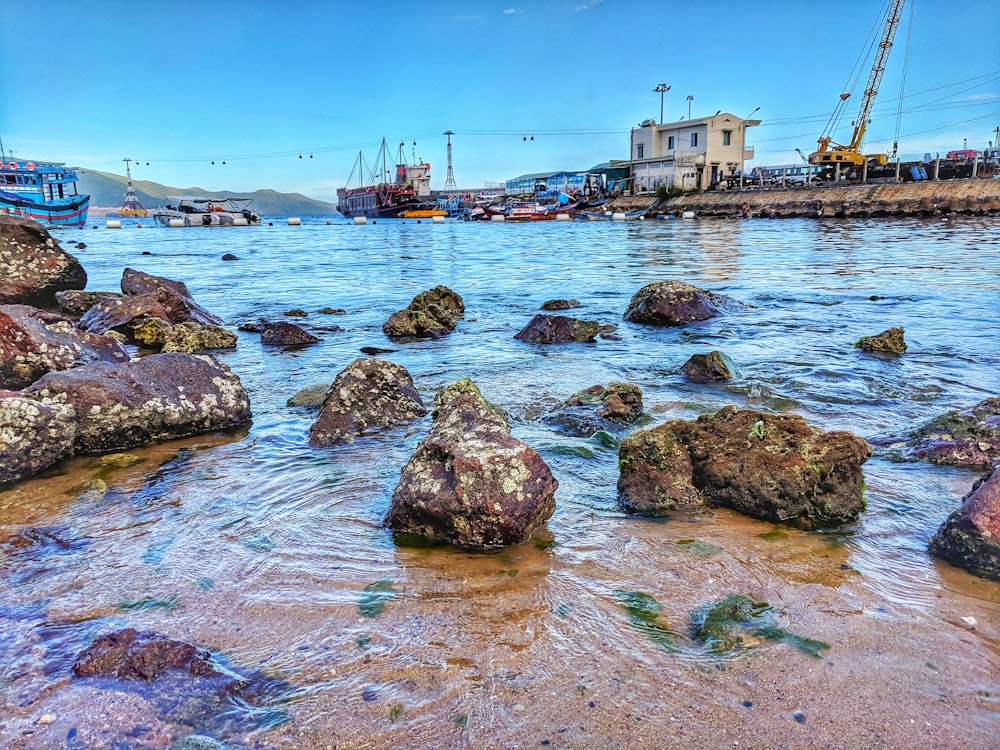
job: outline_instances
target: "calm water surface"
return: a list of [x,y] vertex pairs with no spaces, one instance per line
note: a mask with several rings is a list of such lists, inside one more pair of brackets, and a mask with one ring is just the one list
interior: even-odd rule
[[[257,335],[241,333],[237,350],[219,355],[250,391],[254,425],[234,434],[205,436],[136,450],[140,464],[111,469],[86,456],[0,493],[0,745],[26,748],[161,747],[195,730],[239,747],[1000,747],[1000,587],[928,557],[926,542],[976,480],[977,472],[873,458],[865,465],[868,509],[856,526],[810,534],[720,511],[703,519],[657,520],[625,515],[616,504],[617,452],[596,440],[567,436],[541,418],[576,390],[617,379],[637,383],[655,420],[696,417],[727,404],[802,415],[810,424],[869,437],[905,431],[942,412],[1000,394],[1000,244],[995,220],[822,222],[786,220],[542,224],[525,226],[308,220],[298,228],[274,218],[274,226],[210,230],[147,228],[64,230],[57,237],[85,265],[89,290],[117,290],[124,267],[185,281],[198,303],[225,319],[227,327],[301,307],[322,342],[292,352],[262,346]],[[399,546],[380,524],[402,469],[430,420],[326,450],[306,445],[314,411],[285,405],[301,387],[330,382],[368,344],[397,350],[385,357],[407,366],[426,403],[445,384],[466,376],[514,416],[513,433],[540,451],[560,483],[555,514],[530,542],[492,556]],[[127,626],[153,630],[217,651],[237,670],[259,670],[288,684],[263,706],[170,701],[155,690],[72,680],[68,665],[95,635]],[[712,657],[687,636],[691,610],[730,593],[747,593],[774,606],[783,629],[830,644],[817,659],[784,642],[762,643],[737,658]],[[621,317],[633,293],[650,281],[679,279],[753,305],[742,313],[673,330],[626,324]],[[436,341],[391,345],[379,327],[418,292],[442,283],[463,295],[467,315],[453,335]],[[579,299],[574,316],[618,325],[619,340],[543,348],[512,339],[546,299]],[[740,368],[740,378],[725,385],[688,385],[676,372],[692,353],[725,351]],[[854,340],[903,325],[910,352],[890,358],[858,352]],[[653,626],[626,606],[646,596],[663,607]],[[94,477],[107,482],[107,494],[86,491]],[[315,313],[322,307],[343,308],[344,316]]]

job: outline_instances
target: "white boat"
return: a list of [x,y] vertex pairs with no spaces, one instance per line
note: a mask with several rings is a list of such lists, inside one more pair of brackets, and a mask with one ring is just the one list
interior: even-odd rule
[[154,219],[164,226],[178,227],[185,226],[244,226],[261,224],[261,215],[251,209],[252,199],[231,197],[225,198],[208,198],[196,196],[166,196],[166,206],[155,209],[153,213]]

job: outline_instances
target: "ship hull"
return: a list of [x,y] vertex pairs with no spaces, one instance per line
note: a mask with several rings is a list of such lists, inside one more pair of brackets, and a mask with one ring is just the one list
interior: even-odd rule
[[0,195],[0,213],[24,217],[49,225],[60,226],[82,226],[86,224],[89,205],[89,196],[85,195],[49,202],[41,203],[7,193]]

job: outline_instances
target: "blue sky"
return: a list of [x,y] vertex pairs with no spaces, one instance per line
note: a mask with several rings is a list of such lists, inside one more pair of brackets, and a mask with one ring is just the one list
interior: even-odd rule
[[[442,188],[446,174],[446,130],[453,130],[454,170],[459,187],[473,187],[530,172],[584,169],[611,158],[628,158],[629,129],[648,117],[659,119],[658,82],[672,87],[663,97],[665,122],[690,115],[709,116],[721,109],[743,118],[756,108],[763,125],[749,132],[758,165],[796,161],[795,147],[811,152],[858,63],[864,72],[835,140],[847,141],[872,61],[861,55],[887,4],[881,0],[812,1],[534,0],[264,2],[124,0],[0,2],[0,26],[10,40],[0,60],[0,139],[17,157],[63,161],[82,167],[124,174],[123,157],[134,157],[133,177],[183,187],[244,191],[267,187],[332,201],[347,180],[360,150],[370,162],[383,138],[432,163],[432,187]],[[1000,4],[995,0],[911,0],[906,6],[875,106],[865,149],[887,150],[896,134],[904,61],[907,73],[898,132],[903,158],[963,147],[985,148],[1000,125]]]

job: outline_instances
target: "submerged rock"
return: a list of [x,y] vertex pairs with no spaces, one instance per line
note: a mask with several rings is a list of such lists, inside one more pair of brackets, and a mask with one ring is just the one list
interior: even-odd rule
[[59,314],[46,312],[26,305],[0,305],[0,387],[17,390],[26,387],[46,373],[75,367],[91,362],[125,362],[130,356],[115,339],[82,332],[75,328],[71,320]]
[[206,650],[201,650],[190,644],[169,639],[154,632],[139,632],[130,627],[98,638],[76,658],[72,666],[73,673],[79,677],[99,675],[129,680],[153,681],[169,670],[180,670],[192,676],[221,676],[222,674],[212,662],[211,654]]
[[990,397],[965,410],[948,412],[933,419],[907,435],[871,438],[871,442],[878,447],[894,451],[894,455],[910,460],[925,460],[937,464],[983,469],[1000,464],[1000,397]]
[[538,453],[511,435],[506,416],[486,401],[472,381],[465,379],[441,390],[435,400],[434,420],[431,429],[402,471],[402,476],[383,524],[396,531],[416,534],[469,549],[492,550],[523,542],[552,515],[555,505],[554,495],[558,483]]
[[720,351],[714,350],[706,354],[696,354],[691,356],[681,369],[682,374],[690,381],[696,383],[705,383],[720,380],[728,380],[734,378],[737,372],[736,366],[730,358]]
[[462,297],[446,286],[439,285],[416,295],[406,309],[394,312],[382,327],[383,333],[393,339],[422,338],[438,338],[449,334],[455,330],[458,320],[464,315],[465,307]]
[[605,326],[593,321],[582,320],[566,316],[541,314],[537,314],[529,322],[514,338],[527,343],[536,344],[545,344],[575,342],[589,343],[594,342],[598,334],[607,333],[614,330],[614,326]]
[[640,289],[632,298],[624,314],[625,321],[656,326],[681,326],[691,322],[709,319],[721,315],[724,311],[741,307],[740,303],[725,296],[706,291],[680,281],[670,280],[648,284]]
[[575,394],[564,402],[545,418],[547,422],[565,426],[575,434],[588,437],[600,431],[614,432],[639,422],[643,416],[642,390],[633,384],[612,381],[608,386],[596,385]]
[[286,405],[296,407],[305,406],[318,408],[325,400],[330,389],[330,385],[323,383],[305,387],[297,392],[286,401]]
[[975,483],[971,490],[962,500],[961,507],[952,513],[929,542],[929,552],[980,577],[1000,581],[1000,465],[992,469]]
[[179,438],[233,427],[248,423],[251,419],[249,398],[238,377],[210,356],[175,353],[160,353],[121,364],[93,363],[66,371],[49,373],[24,390],[22,394],[46,404],[73,406],[75,410],[77,432],[74,447],[77,453],[104,453],[124,450],[151,442]]
[[906,352],[907,348],[904,338],[904,329],[900,327],[893,327],[876,335],[861,337],[853,346],[867,352],[874,352],[896,354],[902,354]]
[[74,289],[85,289],[87,276],[79,260],[62,250],[58,243],[40,223],[27,219],[0,214],[0,304],[26,304],[52,306],[55,302],[55,294],[60,291]]
[[401,365],[377,358],[358,358],[336,376],[320,408],[320,414],[310,429],[309,444],[316,446],[325,446],[351,441],[356,436],[393,425],[407,422],[428,413],[406,368]]
[[674,420],[648,430],[640,430],[623,439],[619,454],[620,474],[618,489],[623,504],[636,511],[657,513],[674,510],[696,510],[703,505],[729,507],[751,516],[778,522],[789,522],[805,528],[838,524],[855,520],[864,508],[862,464],[871,456],[871,448],[865,440],[843,431],[823,432],[809,426],[797,415],[774,415],[730,406],[693,421]]
[[580,306],[580,303],[574,299],[567,300],[563,299],[553,299],[545,302],[541,305],[540,309],[547,311],[557,311],[575,308]]
[[280,321],[278,322],[262,322],[260,326],[261,342],[266,344],[280,346],[304,346],[317,343],[320,339],[299,326],[288,322]]
[[76,428],[74,407],[63,404],[45,404],[13,392],[0,390],[0,470],[0,484],[18,481],[41,471],[72,455]]

